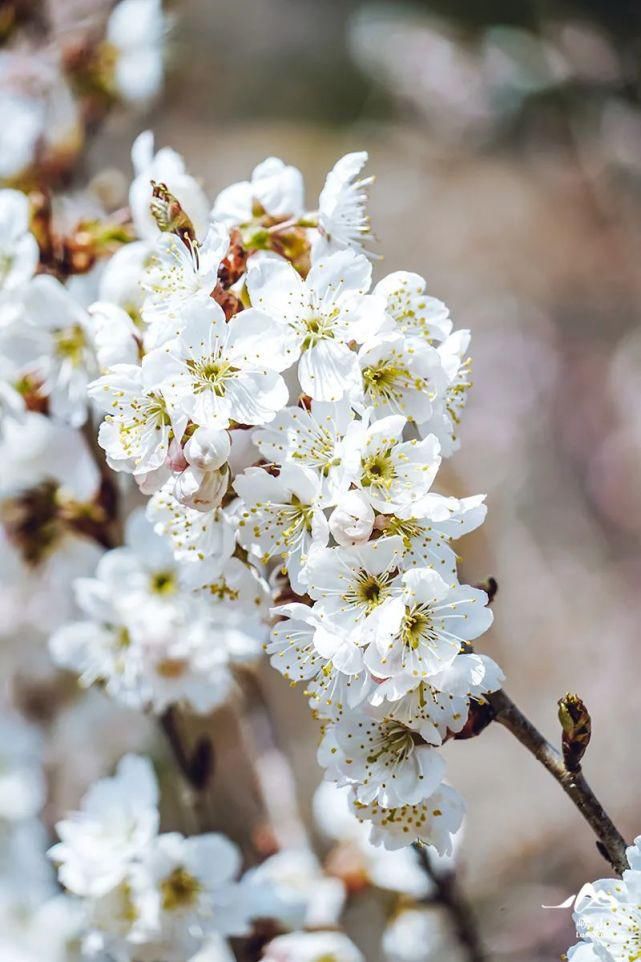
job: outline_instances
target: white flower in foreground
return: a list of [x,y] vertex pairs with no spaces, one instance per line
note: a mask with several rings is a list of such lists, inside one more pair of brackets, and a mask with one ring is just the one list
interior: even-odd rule
[[142,283],[147,295],[142,307],[142,316],[149,326],[145,334],[145,347],[152,349],[181,334],[196,305],[210,303],[210,296],[217,284],[219,265],[229,246],[229,239],[226,231],[215,225],[211,225],[202,243],[184,242],[174,233],[164,233],[159,236],[143,276]]
[[0,291],[7,292],[15,290],[27,282],[34,275],[39,259],[39,248],[36,240],[29,230],[30,215],[28,198],[22,192],[10,189],[0,190]]
[[449,785],[442,784],[427,797],[414,804],[410,803],[384,807],[379,800],[364,805],[358,799],[358,791],[354,791],[351,801],[354,813],[358,818],[371,826],[370,841],[374,844],[393,850],[405,847],[415,842],[431,846],[441,855],[452,855],[454,839],[462,824],[465,811],[463,798]]
[[383,306],[367,294],[371,284],[371,266],[366,258],[351,251],[342,251],[315,262],[304,281],[289,262],[272,255],[257,257],[250,261],[247,280],[252,305],[267,314],[285,334],[294,359],[299,353],[298,378],[303,391],[316,401],[336,401],[361,385],[357,354],[350,348],[350,342],[361,343],[377,331],[384,319]]
[[0,820],[18,821],[31,818],[37,814],[43,806],[46,795],[46,786],[42,765],[42,746],[38,731],[16,715],[2,714],[0,718]]
[[319,764],[326,769],[326,777],[343,785],[353,785],[356,799],[365,805],[375,801],[384,808],[417,804],[432,794],[441,782],[445,766],[443,759],[434,749],[421,742],[413,731],[398,722],[374,718],[360,712],[353,712],[327,727],[318,751]]
[[638,958],[641,951],[641,836],[638,836],[632,846],[627,847],[626,854],[630,868],[624,871],[622,879],[601,879],[584,887],[576,898],[573,916],[578,936],[582,941],[569,950],[568,957],[573,962],[622,962]]
[[260,468],[250,468],[234,480],[234,487],[242,500],[244,509],[239,510],[238,541],[264,564],[274,557],[281,558],[294,590],[302,592],[300,573],[312,545],[325,545],[329,537],[327,520],[319,504],[320,480],[310,469],[291,465],[284,466],[277,478]]
[[369,158],[366,152],[353,152],[339,159],[328,174],[319,198],[318,225],[320,237],[314,253],[316,258],[329,252],[350,247],[361,251],[364,242],[372,239],[369,217],[367,213],[368,189],[375,178],[358,176]]
[[61,841],[50,849],[49,855],[59,867],[59,876],[63,885],[77,895],[100,896],[117,886],[126,877],[132,860],[145,852],[155,836],[158,828],[158,790],[155,776],[148,759],[128,754],[121,761],[114,776],[95,783],[82,800],[81,808],[66,819],[57,823],[56,828]]
[[422,341],[396,333],[384,333],[369,339],[358,353],[363,383],[362,399],[375,418],[391,415],[400,415],[417,424],[427,421],[433,414],[432,402],[445,387],[446,381],[438,351]]
[[383,706],[387,718],[397,721],[409,728],[418,732],[423,739],[431,745],[440,746],[448,733],[456,733],[462,730],[467,720],[469,711],[468,697],[439,691],[429,683],[423,681],[416,685],[416,678],[410,675],[396,677],[373,687],[368,699],[370,704],[376,707]]
[[211,212],[212,220],[222,222],[228,227],[247,224],[257,217],[261,217],[265,214],[275,218],[297,218],[303,213],[304,195],[304,186],[301,172],[295,167],[287,165],[277,157],[269,157],[255,168],[249,181],[244,181],[233,184],[223,190],[217,197]]
[[481,590],[465,585],[448,585],[438,573],[428,568],[418,568],[405,573],[402,578],[403,589],[401,597],[392,602],[400,611],[400,628],[392,638],[378,638],[365,654],[365,662],[370,671],[380,679],[400,674],[407,674],[417,679],[424,679],[449,667],[459,653],[463,643],[477,638],[492,625],[493,615],[487,604],[487,595]]
[[393,415],[375,422],[366,430],[361,449],[361,468],[357,483],[374,508],[384,513],[397,513],[412,506],[428,493],[441,462],[439,441],[431,434],[421,441],[403,441],[403,433],[406,423],[405,418]]
[[43,394],[47,396],[51,415],[76,427],[81,426],[87,418],[87,384],[98,371],[91,335],[90,320],[87,313],[58,280],[48,275],[39,275],[31,281],[24,295],[25,316],[27,323],[24,334],[34,336],[34,356],[24,364],[24,371],[35,378]]
[[307,591],[315,601],[314,614],[322,622],[342,635],[353,634],[357,644],[363,645],[377,636],[391,637],[398,628],[401,614],[393,602],[402,590],[398,572],[403,544],[399,537],[384,538],[347,548],[324,548],[317,546],[311,551],[302,576]]
[[426,281],[419,275],[403,271],[398,271],[388,275],[379,282],[374,289],[374,295],[383,299],[386,312],[393,320],[402,333],[408,336],[416,336],[430,344],[442,342],[452,333],[452,323],[447,306],[439,300],[425,294]]
[[132,147],[132,159],[135,175],[129,190],[129,203],[137,236],[143,240],[153,240],[159,236],[159,230],[149,208],[152,197],[152,181],[165,184],[169,190],[176,198],[193,223],[198,238],[203,237],[207,231],[209,203],[206,196],[196,180],[187,173],[183,158],[171,148],[163,148],[154,154],[154,137],[152,131],[144,131],[136,139]]
[[282,333],[267,317],[254,310],[243,311],[227,322],[220,305],[211,300],[193,307],[182,335],[146,357],[145,361],[153,365],[164,396],[172,409],[190,418],[200,426],[219,429],[228,427],[231,421],[251,425],[267,423],[287,403],[288,391],[280,373],[290,362]]
[[106,452],[108,465],[114,470],[142,475],[160,468],[165,462],[170,441],[174,438],[181,439],[188,417],[183,413],[169,411],[166,400],[158,389],[156,372],[146,355],[141,366],[133,364],[117,364],[90,385],[89,394],[106,415],[98,434],[99,443]]
[[162,7],[162,0],[122,0],[114,8],[107,23],[106,40],[115,56],[115,62],[113,82],[119,95],[125,100],[132,102],[147,101],[159,92],[163,77],[163,51],[166,22]]
[[364,962],[364,957],[349,938],[341,932],[334,931],[295,932],[280,936],[272,940],[263,951],[262,962],[330,962]]
[[235,879],[241,867],[240,853],[234,844],[222,835],[213,833],[185,838],[177,833],[166,833],[152,840],[141,856],[141,862],[132,873],[132,887],[141,908],[144,924],[137,938],[146,943],[147,957],[164,958],[169,962],[179,962],[198,950],[207,936],[214,932],[226,935],[242,935],[247,929],[247,908],[243,902],[239,886]]
[[265,460],[269,463],[276,465],[291,463],[312,469],[320,478],[323,500],[333,504],[339,495],[346,496],[350,483],[357,478],[360,463],[358,447],[361,433],[358,423],[354,419],[351,407],[346,401],[332,403],[313,401],[309,410],[302,407],[288,407],[277,413],[274,419],[265,427],[254,432],[254,442]]

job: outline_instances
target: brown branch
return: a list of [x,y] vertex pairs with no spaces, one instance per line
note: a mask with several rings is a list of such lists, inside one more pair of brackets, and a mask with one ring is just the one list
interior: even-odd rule
[[478,929],[474,912],[459,888],[455,871],[447,869],[442,872],[436,870],[432,863],[428,849],[422,845],[415,844],[414,846],[424,871],[435,886],[435,892],[429,899],[433,904],[442,908],[449,918],[456,937],[468,962],[484,962],[488,959]]
[[197,792],[204,792],[212,775],[213,765],[213,750],[210,739],[206,736],[199,738],[192,752],[188,751],[184,744],[179,730],[176,710],[175,706],[170,706],[159,718],[160,725],[166,736],[177,764],[180,770],[191,789]]
[[597,846],[619,876],[629,867],[626,856],[626,842],[594,794],[581,771],[569,771],[564,763],[561,753],[552,745],[545,738],[523,714],[504,691],[500,690],[487,696],[495,720],[509,730],[517,739],[551,774],[570,798],[594,832],[598,839]]

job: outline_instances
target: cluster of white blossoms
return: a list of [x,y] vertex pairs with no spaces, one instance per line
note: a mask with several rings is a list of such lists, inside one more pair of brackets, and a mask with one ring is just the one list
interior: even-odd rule
[[162,0],[119,0],[115,3],[98,0],[84,0],[82,10],[64,1],[60,3],[22,3],[19,10],[10,8],[3,22],[3,46],[0,52],[0,178],[12,181],[42,173],[47,180],[55,180],[72,166],[85,142],[86,126],[92,127],[113,104],[120,103],[135,109],[146,106],[160,92],[163,82],[166,40],[170,19],[164,12]]
[[233,667],[257,659],[268,599],[267,584],[233,557],[229,562],[226,583],[236,604],[231,605],[226,590],[218,590],[218,574],[208,565],[185,567],[177,562],[167,540],[156,534],[140,508],[127,518],[124,545],[102,555],[94,576],[75,579],[76,602],[84,619],[63,625],[50,637],[50,650],[55,664],[76,672],[85,687],[100,681],[108,694],[132,708],[147,709],[160,713],[173,704],[187,701],[198,714],[210,712],[226,700],[234,685]]
[[[125,243],[84,275],[61,279],[41,270],[25,194],[0,192],[0,217],[6,225],[1,307],[3,433],[9,439],[35,418],[73,434],[101,411],[98,441],[123,492],[129,475],[148,499],[145,519],[137,509],[125,524],[124,543],[103,554],[92,576],[75,580],[75,601],[81,617],[55,631],[49,645],[55,662],[130,706],[161,712],[177,702],[206,713],[223,702],[233,687],[234,667],[255,657],[271,622],[266,648],[273,666],[292,682],[304,682],[311,708],[324,727],[318,758],[327,778],[349,788],[350,805],[378,842],[393,849],[419,840],[446,853],[463,817],[463,801],[447,784],[439,746],[466,724],[470,702],[500,687],[502,676],[496,664],[471,646],[493,621],[484,591],[459,583],[453,541],[483,523],[483,496],[455,499],[433,490],[441,461],[455,451],[469,380],[468,331],[454,331],[447,306],[427,293],[423,277],[398,270],[373,284],[367,197],[371,178],[362,175],[366,153],[348,154],[333,166],[314,210],[305,205],[302,174],[274,157],[262,162],[247,180],[223,190],[212,206],[178,154],[166,147],[156,152],[148,131],[134,142],[130,213],[134,242]],[[94,493],[66,501],[49,464],[39,516],[6,528],[19,549],[29,542],[35,563],[52,554],[61,530],[111,546],[118,538],[103,467]],[[24,513],[34,500],[22,491],[17,499]]]
[[[345,902],[345,887],[339,878],[326,876],[309,849],[283,850],[241,875],[243,860],[239,848],[221,833],[208,833],[186,837],[176,832],[159,832],[159,786],[150,762],[142,756],[128,755],[121,760],[114,776],[97,781],[83,797],[80,808],[55,825],[60,840],[49,851],[77,920],[78,958],[130,962],[188,962],[230,962],[235,958],[226,940],[251,934],[255,924],[267,925],[278,937],[265,947],[265,958],[300,960],[299,943],[310,962],[326,957],[329,946],[335,944],[337,962],[360,962],[361,955],[346,936],[334,930]],[[304,926],[319,930],[312,932],[301,931]]]
[[175,832],[159,833],[158,788],[152,767],[146,759],[131,755],[123,757],[114,776],[95,783],[82,801],[81,809],[57,824],[56,829],[61,841],[50,849],[49,856],[58,866],[59,878],[67,891],[80,899],[85,922],[83,951],[89,956],[103,952],[110,958],[131,960],[162,959],[166,962],[181,962],[198,952],[210,937],[242,934],[248,928],[247,899],[241,898],[238,877],[241,866],[240,852],[225,836],[213,833],[187,838]]
[[641,957],[641,835],[626,851],[629,867],[620,879],[601,879],[584,887],[575,899],[573,917],[580,942],[569,949],[567,956],[568,962],[630,962]]

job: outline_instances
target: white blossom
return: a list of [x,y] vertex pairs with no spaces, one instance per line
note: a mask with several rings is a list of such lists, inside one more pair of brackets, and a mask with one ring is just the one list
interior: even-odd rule
[[67,889],[79,895],[103,896],[125,879],[131,859],[145,852],[157,832],[158,824],[158,789],[154,773],[148,761],[141,757],[130,755],[122,759],[114,776],[95,783],[83,799],[79,811],[55,826],[61,841],[50,849],[49,855],[59,867],[60,878]]
[[145,360],[154,367],[155,375],[171,410],[190,418],[200,427],[225,428],[233,421],[243,424],[262,424],[272,420],[276,413],[287,402],[287,388],[279,372],[288,365],[288,353],[281,332],[263,315],[256,311],[245,311],[226,322],[222,309],[213,301],[192,306],[189,319],[180,337],[147,356]]
[[119,95],[124,99],[132,102],[147,101],[159,92],[163,76],[163,51],[166,26],[161,0],[120,0],[110,15],[106,32],[106,40],[115,55],[114,77],[113,81]]
[[356,353],[348,346],[351,341],[362,343],[378,329],[384,320],[383,308],[368,293],[371,282],[371,266],[366,258],[351,251],[341,251],[316,262],[304,281],[290,263],[270,254],[250,261],[247,284],[253,306],[271,317],[274,324],[286,335],[293,359],[299,355],[298,376],[302,390],[316,401],[337,401],[360,384],[360,372]]
[[426,281],[419,275],[403,271],[396,271],[383,278],[374,288],[374,295],[383,299],[386,312],[400,331],[407,336],[414,336],[425,341],[429,344],[439,343],[445,340],[453,330],[448,307],[439,300],[426,294]]
[[224,189],[217,197],[211,213],[212,219],[227,226],[244,225],[265,214],[275,218],[297,218],[303,213],[304,191],[302,173],[296,168],[285,164],[280,158],[270,157],[257,166],[252,173],[251,180],[239,182]]
[[378,799],[366,805],[359,801],[356,791],[352,797],[352,806],[356,816],[371,825],[370,841],[393,851],[416,842],[431,846],[441,855],[451,855],[454,839],[462,824],[465,808],[462,797],[448,785],[442,784],[426,797],[415,803],[403,803],[385,808]]
[[244,510],[240,509],[238,527],[238,541],[264,564],[272,558],[280,558],[288,573],[290,581],[295,590],[301,589],[301,568],[305,565],[311,545],[326,545],[329,535],[327,520],[319,506],[320,480],[310,469],[288,463],[276,478],[259,468],[250,468],[237,478],[233,485],[243,501]]
[[416,739],[412,730],[398,722],[380,719],[355,711],[327,727],[318,752],[319,762],[339,785],[353,785],[356,799],[359,803],[369,804],[375,801],[385,809],[408,805],[416,805],[432,794],[440,783],[444,770],[444,760],[434,749]]
[[357,484],[375,509],[384,513],[397,513],[420,501],[429,491],[441,462],[439,441],[431,434],[421,441],[412,440],[404,441],[402,435],[407,422],[402,416],[392,415],[374,422],[365,432],[361,450],[361,466]]
[[140,366],[133,364],[117,364],[90,385],[89,394],[106,414],[99,431],[98,440],[106,453],[108,465],[114,470],[143,475],[163,466],[172,437],[181,438],[187,422],[187,415],[169,408],[157,385],[157,373],[147,355]]
[[193,223],[198,237],[203,237],[206,231],[209,205],[204,192],[195,179],[187,173],[183,158],[171,148],[165,147],[154,153],[154,137],[152,131],[144,131],[136,139],[132,147],[132,159],[135,175],[129,190],[129,204],[138,237],[142,240],[154,240],[158,237],[159,231],[150,209],[152,195],[151,180],[164,184],[176,198]]
[[373,177],[358,177],[368,158],[367,153],[363,151],[348,154],[339,159],[328,174],[319,198],[318,225],[320,236],[316,249],[316,257],[323,256],[328,252],[351,247],[360,250],[364,242],[371,240],[370,221],[367,213],[368,189],[373,181]]

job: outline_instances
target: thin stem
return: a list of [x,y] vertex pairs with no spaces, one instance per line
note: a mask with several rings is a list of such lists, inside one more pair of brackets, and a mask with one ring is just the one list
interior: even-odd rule
[[565,766],[561,753],[552,745],[545,738],[523,714],[505,692],[501,690],[487,696],[496,720],[511,732],[517,739],[553,776],[573,802],[597,836],[599,849],[620,876],[629,867],[626,856],[626,842],[594,794],[581,771],[571,772]]
[[457,939],[463,950],[468,962],[485,962],[488,958],[479,933],[475,916],[471,907],[458,886],[456,874],[453,870],[438,871],[433,866],[428,849],[424,845],[414,845],[423,869],[435,886],[435,893],[431,899],[434,904],[440,906],[448,915]]

